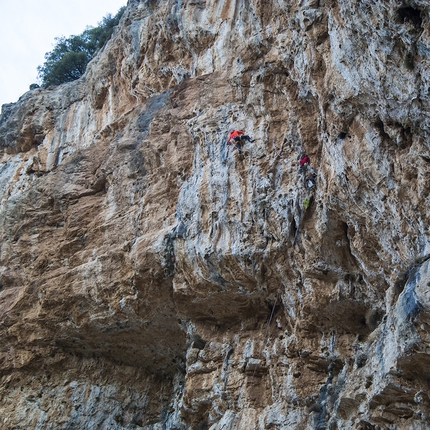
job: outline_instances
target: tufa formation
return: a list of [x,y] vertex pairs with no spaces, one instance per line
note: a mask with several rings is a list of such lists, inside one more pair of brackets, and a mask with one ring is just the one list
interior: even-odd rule
[[[314,0],[131,0],[109,43],[92,59],[83,78],[60,86],[30,90],[15,103],[3,106],[0,122],[0,339],[0,429],[142,429],[149,430],[424,429],[430,421],[430,214],[430,146],[430,4],[423,0],[350,1]],[[231,130],[243,130],[250,139],[241,141],[240,149],[226,141]],[[298,162],[305,153],[310,158],[304,167]]]

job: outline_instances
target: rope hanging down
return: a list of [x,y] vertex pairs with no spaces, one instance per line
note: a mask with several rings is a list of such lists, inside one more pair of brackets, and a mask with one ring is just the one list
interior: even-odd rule
[[[274,302],[270,316],[267,323],[262,345],[259,352],[258,357],[259,361],[261,359],[261,355],[264,348],[267,342],[269,328],[273,317],[277,302],[280,290],[278,290],[278,292],[275,298],[275,302]],[[256,370],[256,366],[255,365],[251,381],[252,386],[253,382]]]

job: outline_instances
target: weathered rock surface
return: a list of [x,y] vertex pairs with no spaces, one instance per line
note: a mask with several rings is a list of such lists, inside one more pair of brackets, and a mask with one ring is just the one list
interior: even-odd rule
[[[131,1],[114,36],[78,82],[28,92],[16,103],[4,106],[0,122],[0,229],[2,238],[0,260],[0,427],[7,429],[332,429],[430,429],[430,292],[429,174],[430,170],[430,7],[427,1],[402,1],[164,0]],[[225,142],[229,129],[240,127],[254,138],[241,155]],[[309,190],[298,168],[298,156],[306,151],[317,174],[316,186]]]

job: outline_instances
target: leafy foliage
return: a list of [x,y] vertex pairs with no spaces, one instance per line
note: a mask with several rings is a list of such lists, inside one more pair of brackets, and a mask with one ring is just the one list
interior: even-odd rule
[[303,201],[302,203],[305,210],[307,210],[310,204],[310,200],[307,196]]
[[41,80],[43,88],[52,85],[57,85],[75,80],[81,77],[84,73],[88,63],[99,49],[103,47],[110,38],[113,32],[114,27],[118,24],[120,19],[124,12],[125,7],[121,7],[115,16],[109,14],[101,21],[97,27],[88,27],[81,35],[73,35],[68,38],[62,37],[55,39],[56,43],[52,51],[45,54],[45,63],[38,67],[38,75]]

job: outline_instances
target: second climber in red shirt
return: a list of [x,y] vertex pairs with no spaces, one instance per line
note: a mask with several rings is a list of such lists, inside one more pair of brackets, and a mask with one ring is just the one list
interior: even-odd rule
[[300,173],[304,173],[306,176],[306,173],[311,173],[309,174],[314,175],[316,174],[314,170],[310,165],[310,159],[307,154],[303,154],[300,156],[299,165],[299,171]]

